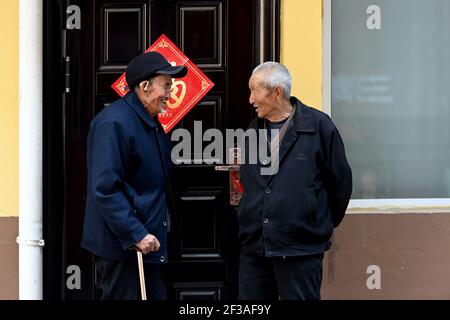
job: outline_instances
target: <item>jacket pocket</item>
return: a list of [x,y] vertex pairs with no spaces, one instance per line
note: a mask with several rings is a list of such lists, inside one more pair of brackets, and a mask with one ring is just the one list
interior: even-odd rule
[[137,202],[139,198],[137,194],[134,190],[127,182],[123,183],[121,190],[125,196],[128,201],[129,204],[133,210],[137,213],[141,212]]

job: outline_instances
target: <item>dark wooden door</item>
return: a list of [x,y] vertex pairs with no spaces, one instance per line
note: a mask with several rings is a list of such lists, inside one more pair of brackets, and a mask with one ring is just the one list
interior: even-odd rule
[[[266,1],[266,7],[260,8],[260,1],[248,0],[193,1],[103,0],[52,1],[45,4],[46,22],[45,34],[46,52],[45,70],[46,78],[45,99],[46,145],[45,161],[46,219],[45,232],[47,239],[45,262],[45,298],[90,299],[96,296],[95,262],[93,256],[80,248],[86,188],[86,139],[90,121],[95,115],[119,97],[110,87],[133,57],[142,52],[162,34],[166,34],[216,85],[188,114],[176,127],[193,131],[193,121],[202,121],[203,129],[245,128],[254,114],[248,102],[247,82],[252,69],[262,59],[276,60],[278,56],[278,19],[273,18],[278,12],[278,1]],[[182,245],[178,254],[171,252],[167,278],[170,299],[225,299],[236,298],[238,257],[237,230],[235,208],[229,204],[229,173],[216,171],[214,165],[198,164],[176,165],[174,187],[177,205],[178,236]],[[75,12],[66,9],[74,5],[80,8],[80,28],[66,28],[67,19]],[[77,266],[81,272],[81,288],[69,288],[66,282],[73,273],[69,266]],[[268,30],[266,41],[261,41],[260,30]],[[259,25],[265,20],[264,29]]]

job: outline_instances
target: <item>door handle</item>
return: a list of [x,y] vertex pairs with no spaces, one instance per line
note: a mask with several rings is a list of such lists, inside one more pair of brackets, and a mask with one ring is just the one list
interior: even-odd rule
[[216,171],[220,171],[229,172],[229,191],[230,205],[235,206],[239,205],[244,189],[242,183],[240,182],[239,171],[239,165],[219,165],[214,167]]
[[215,170],[218,171],[238,171],[239,169],[239,165],[217,165],[216,167],[215,165]]
[[215,166],[215,171],[225,171],[229,172],[229,197],[231,206],[235,206],[239,205],[241,199],[244,191],[243,185],[240,181],[239,170],[241,162],[241,148],[231,148],[228,150],[229,154],[229,159],[231,164],[227,165],[219,165]]

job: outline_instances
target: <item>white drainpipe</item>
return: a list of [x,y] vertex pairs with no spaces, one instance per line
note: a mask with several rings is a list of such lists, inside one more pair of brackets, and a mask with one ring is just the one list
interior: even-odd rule
[[42,159],[43,137],[42,101],[43,75],[43,0],[20,0],[19,5],[19,236],[17,240],[19,244],[19,300],[41,300],[43,296],[43,257],[42,220],[43,176],[42,172],[43,166]]

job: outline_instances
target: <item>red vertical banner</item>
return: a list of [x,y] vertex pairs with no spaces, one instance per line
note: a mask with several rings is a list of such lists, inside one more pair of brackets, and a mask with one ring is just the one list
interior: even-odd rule
[[[166,113],[157,115],[161,124],[166,132],[169,132],[208,92],[215,84],[194,64],[189,59],[183,52],[164,35],[161,35],[145,52],[154,51],[161,53],[173,66],[179,66],[184,65],[188,70],[187,75],[182,78],[172,79],[171,97],[167,103]],[[113,83],[112,87],[120,96],[124,96],[129,90],[125,77],[125,72]]]

